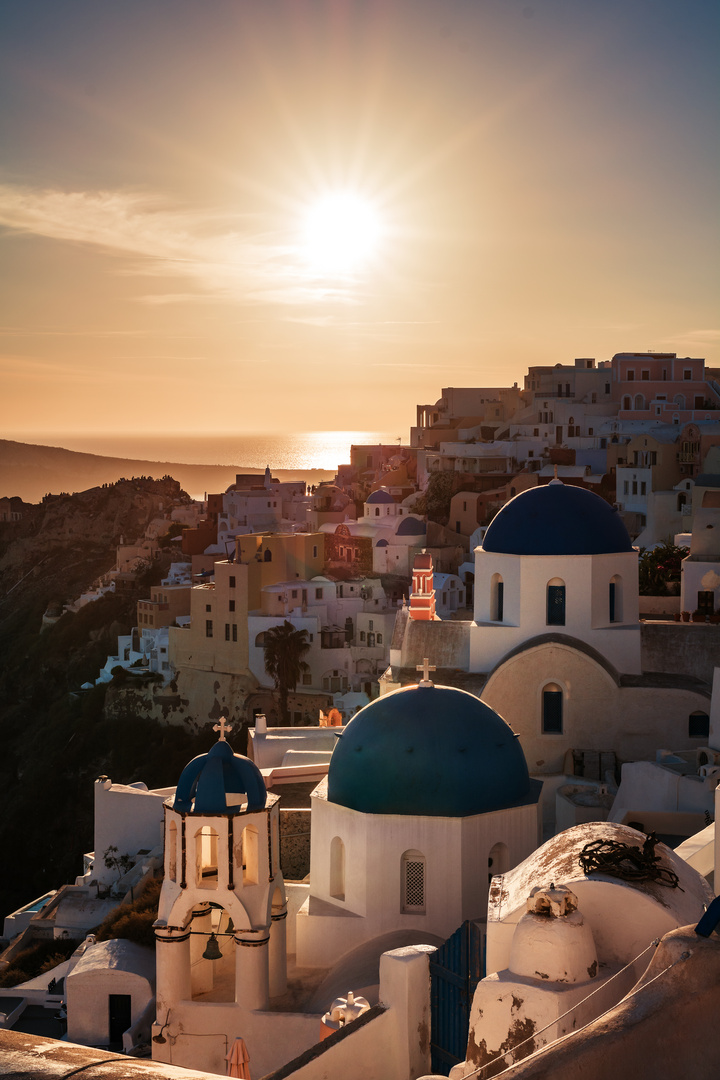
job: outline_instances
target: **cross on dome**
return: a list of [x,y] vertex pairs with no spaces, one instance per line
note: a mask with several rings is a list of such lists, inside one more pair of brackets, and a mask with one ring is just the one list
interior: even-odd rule
[[232,725],[226,724],[226,718],[221,716],[219,724],[213,725],[213,730],[220,732],[218,739],[219,742],[227,741],[224,734],[232,730]]
[[436,670],[435,666],[429,664],[429,658],[425,657],[422,665],[416,665],[416,671],[422,671],[423,677],[418,684],[420,686],[432,686],[434,685],[432,681],[429,677],[429,673]]

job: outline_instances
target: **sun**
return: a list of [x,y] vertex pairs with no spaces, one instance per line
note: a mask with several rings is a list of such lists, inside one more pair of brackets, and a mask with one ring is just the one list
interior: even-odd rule
[[377,253],[381,237],[381,227],[379,215],[370,200],[350,192],[337,192],[326,195],[309,207],[305,218],[303,234],[303,249],[308,263],[314,271],[322,273],[350,273],[361,269]]

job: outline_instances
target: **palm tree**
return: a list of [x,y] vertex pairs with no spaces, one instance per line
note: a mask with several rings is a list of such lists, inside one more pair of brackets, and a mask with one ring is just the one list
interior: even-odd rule
[[264,650],[265,670],[273,678],[280,702],[280,710],[283,723],[287,724],[289,719],[288,706],[288,693],[294,690],[303,672],[310,669],[302,658],[311,647],[306,640],[307,630],[298,630],[286,619],[283,624],[271,628],[264,633]]

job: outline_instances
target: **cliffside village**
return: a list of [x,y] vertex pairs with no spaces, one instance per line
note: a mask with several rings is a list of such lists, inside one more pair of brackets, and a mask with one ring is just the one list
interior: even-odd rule
[[[137,624],[97,676],[115,687],[114,709],[139,708],[158,721],[208,731],[207,752],[189,762],[173,789],[95,781],[95,845],[75,883],[48,892],[5,918],[5,966],[34,938],[69,936],[78,946],[67,961],[23,984],[0,990],[0,1051],[49,1078],[57,1050],[30,1016],[59,1015],[77,1069],[123,1054],[153,1059],[160,1076],[221,1074],[278,1080],[455,1078],[638,1075],[717,1076],[720,1046],[706,1036],[720,957],[714,884],[720,745],[720,387],[703,361],[665,353],[620,353],[609,360],[530,368],[521,388],[445,388],[435,405],[419,405],[408,445],[355,446],[332,482],[314,486],[243,473],[224,493],[171,508],[139,538],[119,545],[116,568],[76,604],[124,587],[175,537],[183,553],[137,608]],[[91,933],[109,911],[161,877],[155,951],[123,938],[97,942]],[[304,635],[303,663],[284,712],[266,663],[272,631],[286,623]],[[669,541],[686,549],[678,587],[640,596],[637,550]],[[232,744],[248,728],[246,755]]]

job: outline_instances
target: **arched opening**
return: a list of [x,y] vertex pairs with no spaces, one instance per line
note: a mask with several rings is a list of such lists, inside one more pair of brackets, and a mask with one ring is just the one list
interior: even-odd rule
[[491,592],[490,617],[492,621],[502,622],[504,613],[504,584],[502,576],[496,573],[491,577]]
[[265,549],[263,557],[264,562],[272,562],[272,551],[269,549]]
[[203,826],[195,835],[196,871],[196,883],[198,888],[218,890],[218,833],[209,826]]
[[709,735],[709,716],[705,711],[697,710],[690,714],[688,718],[688,738],[708,739]]
[[674,403],[677,408],[681,410],[685,410],[685,396],[681,394],[676,394],[674,398]]
[[259,848],[258,843],[258,829],[252,825],[248,825],[242,830],[242,857],[243,885],[257,884],[259,880],[258,869]]
[[556,626],[564,626],[566,621],[566,590],[565,583],[559,578],[553,578],[548,582],[547,589],[547,625]]
[[488,855],[488,885],[491,881],[493,876],[505,873],[510,868],[509,863],[509,852],[506,844],[498,841],[491,849]]
[[167,875],[169,880],[173,881],[177,881],[177,826],[175,822],[171,820],[167,834]]
[[[192,1000],[218,1002],[231,1002],[235,1000],[235,951],[229,914],[215,903],[203,910],[199,910],[194,914],[190,942]],[[214,958],[204,955],[209,950]]]
[[330,851],[330,895],[337,899],[345,901],[345,846],[340,837],[336,836],[331,840]]
[[406,913],[423,914],[425,910],[425,857],[421,852],[414,850],[408,850],[401,856],[401,912]]
[[550,734],[563,734],[563,692],[561,687],[554,683],[549,683],[543,688],[542,697],[542,732]]
[[631,396],[624,396],[622,403],[622,409],[627,411],[631,410],[632,406]]
[[264,647],[265,643],[265,632],[263,631],[258,634],[255,639],[255,647]]
[[622,579],[620,575],[614,575],[609,583],[609,622],[623,622],[623,600]]
[[643,411],[645,408],[645,400],[643,395],[637,394],[634,400],[634,409],[637,411]]

